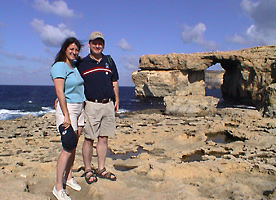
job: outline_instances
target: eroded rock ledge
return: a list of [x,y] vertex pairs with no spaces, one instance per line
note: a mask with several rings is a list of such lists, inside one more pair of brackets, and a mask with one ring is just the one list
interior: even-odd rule
[[[73,175],[82,187],[80,192],[75,191],[68,187],[66,189],[72,199],[83,200],[91,199],[96,200],[169,200],[173,199],[202,200],[217,199],[221,200],[238,199],[276,199],[276,181],[275,177],[276,171],[276,120],[267,118],[263,118],[259,111],[235,108],[218,108],[214,116],[196,117],[169,116],[154,110],[125,113],[116,118],[116,136],[109,140],[109,149],[106,161],[106,169],[117,175],[117,181],[113,182],[108,180],[101,179],[91,185],[87,184],[82,176],[84,167],[81,150],[84,137],[80,137],[76,152],[76,157],[73,168]],[[51,192],[55,183],[56,171],[56,162],[61,149],[60,137],[55,125],[55,113],[49,113],[41,117],[28,116],[12,120],[0,121],[0,141],[1,145],[0,156],[0,184],[1,200],[44,200],[55,199]],[[93,150],[92,166],[97,167],[96,149]]]
[[[270,46],[263,46],[244,49],[233,51],[185,54],[151,55],[144,55],[140,57],[139,66],[139,70],[132,73],[132,78],[135,85],[135,93],[138,98],[159,97],[165,97],[164,101],[167,113],[180,114],[186,113],[175,111],[171,111],[168,105],[172,105],[176,102],[182,101],[187,103],[187,101],[182,99],[200,98],[192,95],[200,95],[203,102],[204,101],[205,91],[205,70],[219,62],[225,72],[221,89],[223,99],[239,103],[256,107],[266,115],[272,117],[275,115],[276,99],[275,93],[276,71],[276,45]],[[213,100],[214,106],[216,106],[215,100]],[[196,111],[194,114],[199,115]]]

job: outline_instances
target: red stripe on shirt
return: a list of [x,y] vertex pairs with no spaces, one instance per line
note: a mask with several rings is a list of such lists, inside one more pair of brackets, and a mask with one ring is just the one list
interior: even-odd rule
[[92,73],[101,71],[106,72],[112,73],[112,71],[110,69],[101,67],[95,67],[97,68],[90,69],[83,72],[80,74],[83,76],[87,75]]

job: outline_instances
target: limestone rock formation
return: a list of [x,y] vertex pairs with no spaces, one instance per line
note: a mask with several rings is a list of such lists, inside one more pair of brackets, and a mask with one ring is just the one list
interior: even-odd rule
[[220,99],[209,96],[204,97],[204,99],[202,95],[189,95],[187,96],[166,96],[164,99],[165,104],[166,108],[166,114],[177,114],[181,113],[184,116],[188,116],[192,117],[201,116],[211,115],[215,113],[216,111],[216,107]]
[[222,95],[224,99],[247,105],[254,106],[267,112],[273,115],[271,111],[276,105],[276,101],[270,101],[267,99],[274,99],[275,92],[268,92],[271,84],[276,82],[276,45],[270,46],[263,46],[244,49],[234,51],[198,53],[188,54],[176,54],[176,53],[165,55],[144,55],[140,57],[139,71],[133,72],[132,77],[135,87],[135,92],[136,96],[141,98],[154,97],[158,97],[201,94],[204,95],[205,88],[204,75],[204,70],[217,63],[219,63],[225,71],[223,78],[223,83],[221,86]]
[[[263,199],[276,199],[276,181],[275,177],[276,171],[276,119],[263,118],[259,112],[254,110],[235,108],[217,108],[217,112],[213,116],[198,117],[165,115],[158,110],[143,111],[119,114],[116,118],[116,136],[108,141],[108,154],[106,160],[106,169],[118,176],[115,182],[104,179],[100,179],[91,185],[87,184],[83,176],[84,168],[81,150],[84,139],[83,134],[80,137],[76,152],[76,156],[72,172],[74,177],[82,187],[81,191],[75,191],[68,187],[65,188],[73,200],[135,200],[139,199],[146,200],[196,200]],[[57,158],[62,148],[59,135],[55,125],[55,113],[49,113],[41,117],[28,116],[21,118],[6,121],[0,120],[0,186],[1,200],[43,200],[56,199],[51,192],[55,183]],[[97,152],[93,146],[92,167],[97,168]]]
[[204,71],[196,72],[189,72],[181,70],[172,70],[168,71],[162,70],[154,70],[156,71],[148,70],[144,70],[137,72],[133,72],[132,77],[135,84],[135,95],[141,98],[156,97],[161,97],[179,95],[205,95]]

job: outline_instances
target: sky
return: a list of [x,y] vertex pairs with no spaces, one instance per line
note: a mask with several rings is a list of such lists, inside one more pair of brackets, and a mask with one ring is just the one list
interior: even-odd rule
[[[88,55],[88,37],[92,31],[101,31],[105,38],[105,48],[103,53],[111,55],[115,61],[118,69],[120,78],[119,86],[132,86],[131,73],[137,70],[139,65],[139,59],[142,55],[153,54],[161,55],[175,53],[187,53],[237,50],[250,47],[276,44],[276,0],[99,0],[8,0],[0,0],[0,85],[53,85],[50,75],[50,69],[55,57],[64,39],[73,36],[80,40],[84,46],[80,53],[82,57]],[[210,67],[210,69],[220,69],[218,65]]]

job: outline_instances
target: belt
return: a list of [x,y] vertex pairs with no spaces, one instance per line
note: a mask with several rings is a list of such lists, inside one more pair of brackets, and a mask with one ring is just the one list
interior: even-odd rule
[[88,100],[96,103],[104,103],[102,104],[108,103],[113,100],[111,98],[107,98],[105,99],[92,99]]

